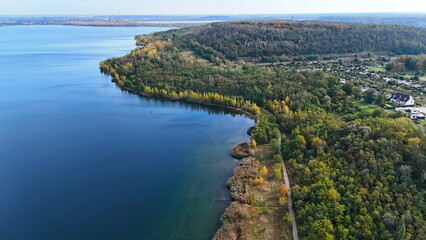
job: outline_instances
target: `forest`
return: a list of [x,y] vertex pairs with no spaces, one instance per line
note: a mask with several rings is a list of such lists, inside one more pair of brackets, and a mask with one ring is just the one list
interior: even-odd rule
[[[426,52],[426,29],[417,27],[397,25],[363,24],[350,24],[286,21],[247,21],[243,22],[221,22],[189,28],[156,33],[151,36],[163,40],[171,39],[178,48],[190,50],[209,60],[213,57],[221,58],[225,57],[230,60],[234,60],[242,58],[255,58],[288,55],[293,56],[319,54],[331,54],[354,53],[366,51],[371,52],[387,52],[397,54],[418,54]],[[138,38],[138,44],[144,45],[144,35]]]
[[389,51],[399,54],[416,54],[425,50],[426,37],[425,31],[414,27],[377,25],[337,24],[305,22],[231,22],[211,24],[136,37],[139,47],[123,57],[109,59],[100,63],[101,71],[112,76],[118,86],[149,95],[179,100],[227,106],[242,109],[256,115],[257,123],[251,135],[258,144],[275,141],[279,133],[283,134],[282,147],[283,157],[288,164],[293,184],[293,191],[299,234],[309,240],[334,239],[426,239],[426,205],[425,201],[426,161],[426,144],[424,134],[402,113],[389,114],[379,108],[368,114],[354,106],[348,92],[344,90],[335,76],[325,72],[302,72],[253,65],[237,59],[241,57],[256,57],[275,54],[308,54],[339,53],[366,51]]

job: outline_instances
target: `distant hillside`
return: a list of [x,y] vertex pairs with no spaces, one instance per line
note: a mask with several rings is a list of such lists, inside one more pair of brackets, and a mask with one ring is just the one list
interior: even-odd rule
[[[154,34],[150,38],[166,40],[171,38],[179,48],[191,50],[202,57],[210,60],[212,56],[221,58],[225,57],[230,60],[248,57],[266,57],[286,55],[294,56],[298,55],[355,53],[364,51],[375,52],[391,52],[397,54],[418,54],[426,52],[426,29],[410,26],[370,24],[350,24],[280,21],[244,21],[242,22],[219,22],[196,27],[168,31]],[[138,44],[144,44],[147,36],[138,36]]]
[[409,14],[411,13],[404,14],[392,13],[374,14],[370,14],[347,14],[325,15],[316,17],[314,21],[329,22],[354,23],[359,23],[382,24],[396,24],[414,26],[426,28],[426,16],[423,14]]

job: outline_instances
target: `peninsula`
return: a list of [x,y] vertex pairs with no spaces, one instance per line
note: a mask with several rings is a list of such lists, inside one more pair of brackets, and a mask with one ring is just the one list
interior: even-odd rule
[[[426,160],[426,143],[424,133],[402,111],[386,111],[380,106],[369,112],[357,103],[362,95],[354,85],[349,91],[335,71],[292,68],[298,60],[308,62],[336,60],[332,64],[345,64],[339,58],[348,56],[357,64],[361,55],[390,57],[403,54],[420,54],[426,51],[426,30],[422,28],[396,25],[323,23],[319,22],[265,21],[241,21],[206,24],[194,27],[136,36],[138,47],[125,56],[100,62],[100,69],[112,77],[117,86],[148,96],[235,108],[255,115],[257,125],[250,131],[252,142],[239,146],[241,163],[228,183],[234,201],[222,217],[222,227],[217,233],[214,239],[299,239],[365,239],[426,239],[426,206],[425,202]],[[274,62],[289,62],[289,64],[274,64]],[[268,63],[261,65],[253,64],[260,62]]]

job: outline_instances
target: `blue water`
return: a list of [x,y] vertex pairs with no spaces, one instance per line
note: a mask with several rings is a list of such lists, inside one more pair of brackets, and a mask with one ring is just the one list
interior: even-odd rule
[[210,239],[219,226],[219,219],[224,209],[229,203],[229,194],[225,186],[226,182],[237,162],[229,156],[229,151],[234,144],[247,140],[246,129],[254,123],[245,117],[183,103],[142,98],[122,91],[110,82],[109,77],[101,75],[98,68],[99,61],[111,57],[123,55],[134,47],[133,35],[165,30],[161,28],[143,28],[48,26],[18,26],[0,28],[0,240],[89,240],[178,239]]
[[166,20],[164,21],[140,21],[137,23],[156,23],[161,24],[161,23],[165,24],[182,23],[207,23],[220,22],[224,20],[187,20],[189,21],[181,20]]

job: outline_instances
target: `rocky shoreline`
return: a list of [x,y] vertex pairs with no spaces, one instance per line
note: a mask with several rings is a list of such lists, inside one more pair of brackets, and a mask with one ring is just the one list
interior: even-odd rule
[[247,201],[248,203],[248,191],[246,182],[247,178],[254,177],[257,171],[255,160],[250,154],[250,145],[247,143],[242,143],[237,145],[232,149],[231,154],[233,157],[240,160],[240,164],[234,169],[232,177],[228,179],[227,186],[230,190],[231,204],[225,211],[221,218],[221,228],[216,233],[213,239],[217,240],[222,239],[240,239],[243,225],[241,220],[246,218],[245,213],[249,212]]
[[[289,229],[283,221],[286,216],[286,211],[284,205],[279,203],[279,187],[282,180],[273,178],[272,173],[262,173],[262,167],[266,168],[265,164],[272,168],[270,164],[261,162],[257,159],[258,155],[253,147],[248,143],[242,143],[235,146],[231,152],[232,156],[240,160],[240,164],[234,169],[232,177],[228,179],[227,186],[230,190],[230,194],[232,201],[229,207],[227,207],[221,218],[221,227],[214,235],[213,240],[268,239],[291,239]],[[257,179],[262,179],[262,182],[256,183]],[[263,183],[263,177],[266,179]]]

